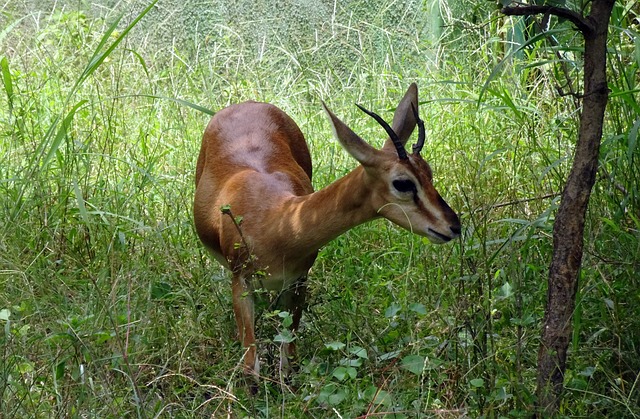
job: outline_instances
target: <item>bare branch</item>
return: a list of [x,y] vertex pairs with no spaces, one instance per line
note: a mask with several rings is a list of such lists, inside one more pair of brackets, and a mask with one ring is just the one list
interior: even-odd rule
[[512,201],[494,204],[488,206],[475,209],[470,212],[471,214],[475,214],[475,213],[488,211],[504,207],[517,205],[534,201],[542,200],[546,199],[555,198],[561,195],[561,193],[551,193],[553,194],[548,194],[540,196],[528,198],[520,199]]
[[560,7],[541,5],[523,5],[525,6],[506,7],[502,8],[501,12],[506,15],[513,16],[527,16],[539,14],[552,15],[569,20],[582,32],[584,36],[590,36],[595,30],[594,26],[585,18],[580,14],[574,11]]

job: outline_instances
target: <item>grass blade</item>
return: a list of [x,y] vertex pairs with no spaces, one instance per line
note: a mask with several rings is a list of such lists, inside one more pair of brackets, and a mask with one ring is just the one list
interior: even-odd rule
[[483,98],[488,89],[489,84],[500,75],[505,64],[511,61],[514,56],[529,46],[541,40],[558,33],[566,32],[568,29],[561,28],[559,29],[555,29],[543,32],[531,37],[524,43],[517,48],[512,50],[502,59],[498,62],[492,70],[490,75],[487,78],[483,87],[480,91],[477,102],[479,107],[482,102]]
[[1,44],[4,39],[13,29],[15,27],[23,20],[28,16],[25,16],[13,22],[0,32],[0,42]]
[[73,178],[73,187],[74,193],[77,203],[77,205],[81,218],[87,227],[89,227],[89,218],[82,192],[78,184],[77,179]]
[[180,105],[188,107],[206,114],[212,116],[216,113],[210,109],[194,103],[181,99],[171,97],[154,95],[148,94],[141,94],[139,95],[131,95],[128,97],[145,97],[155,99],[168,100],[176,103]]
[[12,79],[7,58],[3,56],[0,62],[0,69],[2,76],[3,83],[8,100],[9,112],[12,113],[13,111],[13,100],[14,96]]
[[113,42],[104,52],[100,52],[104,47],[117,27],[122,17],[122,14],[112,23],[103,36],[92,57],[74,86],[74,87],[70,93],[70,96],[104,61],[120,43],[137,23],[154,7],[158,0],[153,0],[143,11],[139,13],[133,21],[117,36]]
[[87,100],[83,100],[79,102],[71,109],[62,122],[62,124],[59,128],[46,156],[42,163],[42,168],[46,167],[53,157],[58,149],[62,141],[66,136],[68,129],[72,122],[75,114],[78,109],[87,102]]

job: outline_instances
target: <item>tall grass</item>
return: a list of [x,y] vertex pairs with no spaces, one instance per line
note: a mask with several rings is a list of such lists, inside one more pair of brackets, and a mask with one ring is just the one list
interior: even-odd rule
[[[543,37],[524,49],[524,63],[500,35],[513,26],[481,7],[462,14],[440,2],[440,14],[447,24],[441,37],[425,35],[424,19],[434,8],[387,3],[365,10],[323,2],[288,29],[286,18],[276,26],[267,6],[244,16],[238,9],[211,10],[200,28],[197,17],[169,1],[126,10],[122,4],[97,11],[57,5],[25,15],[5,5],[0,67],[3,84],[0,100],[0,321],[4,326],[0,367],[0,409],[6,417],[69,416],[199,417],[205,415],[312,417],[394,414],[398,417],[433,416],[524,416],[532,406],[537,345],[544,302],[554,212],[571,157],[577,117],[574,101],[554,94],[555,79]],[[207,258],[190,223],[194,168],[202,131],[212,112],[244,99],[272,101],[293,116],[307,137],[313,154],[315,188],[322,188],[356,165],[332,139],[319,102],[323,99],[357,132],[379,147],[383,139],[379,129],[352,105],[357,101],[387,117],[411,80],[419,82],[422,115],[428,125],[428,143],[423,153],[434,169],[436,187],[463,219],[464,238],[451,246],[432,247],[381,220],[353,229],[324,248],[309,278],[310,302],[300,335],[300,370],[290,385],[281,382],[269,361],[258,397],[248,397],[239,379],[242,350],[235,341],[228,278],[218,265]],[[640,404],[637,307],[639,235],[637,119],[634,81],[638,65],[624,40],[611,55],[613,82],[601,170],[590,212],[573,347],[563,414],[634,417]],[[264,358],[273,356],[282,319],[265,309],[257,321]],[[620,12],[616,26],[625,29],[630,19]],[[168,39],[184,30],[189,36]]]

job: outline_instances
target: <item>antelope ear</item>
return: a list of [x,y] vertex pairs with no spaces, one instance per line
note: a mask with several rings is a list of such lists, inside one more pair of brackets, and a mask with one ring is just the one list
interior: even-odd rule
[[375,165],[378,150],[377,150],[366,142],[356,134],[344,123],[335,115],[334,115],[323,101],[322,105],[329,118],[335,136],[346,151],[360,163],[364,166],[370,166]]
[[[418,112],[418,89],[416,84],[412,83],[407,90],[404,96],[397,106],[392,123],[392,128],[404,146],[415,128],[417,122],[412,109],[412,104]],[[384,146],[386,148],[396,149],[391,141],[387,140]]]

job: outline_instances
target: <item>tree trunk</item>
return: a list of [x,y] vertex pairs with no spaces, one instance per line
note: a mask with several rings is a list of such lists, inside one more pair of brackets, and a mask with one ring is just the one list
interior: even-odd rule
[[548,278],[547,306],[545,312],[541,343],[539,349],[537,387],[538,405],[544,415],[551,415],[558,411],[562,394],[568,347],[571,340],[572,328],[572,315],[574,310],[580,264],[582,259],[585,217],[591,191],[595,182],[600,145],[602,136],[604,115],[608,97],[608,90],[606,78],[606,48],[608,24],[614,0],[594,0],[589,18],[594,27],[593,33],[585,33],[584,70],[584,88],[583,107],[580,119],[579,135],[576,147],[573,165],[562,195],[560,207],[555,220],[553,238],[553,255]]
[[559,407],[562,395],[568,348],[572,332],[572,320],[583,248],[585,217],[592,188],[595,182],[605,109],[609,97],[606,76],[606,46],[609,21],[615,0],[593,0],[591,4],[591,14],[586,18],[566,9],[537,6],[516,7],[502,9],[505,14],[524,14],[547,13],[558,15],[570,19],[583,34],[585,39],[584,60],[584,81],[583,108],[580,117],[579,133],[572,167],[565,186],[554,225],[553,240],[553,254],[549,272],[547,298],[541,341],[538,354],[537,401],[538,413],[543,416],[555,415]]

